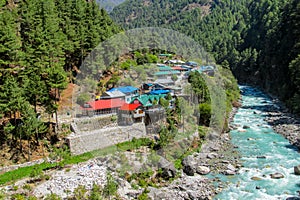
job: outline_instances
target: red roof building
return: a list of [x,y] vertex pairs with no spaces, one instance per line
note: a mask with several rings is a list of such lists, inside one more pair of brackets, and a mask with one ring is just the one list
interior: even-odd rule
[[173,66],[172,68],[173,70],[182,71],[187,71],[187,69],[185,68],[180,67],[182,66]]
[[124,104],[120,109],[120,110],[129,111],[133,111],[140,107],[142,105],[140,104]]
[[124,105],[125,103],[126,102],[122,99],[109,99],[107,100],[99,100],[87,102],[92,110],[100,110],[107,109],[118,108]]

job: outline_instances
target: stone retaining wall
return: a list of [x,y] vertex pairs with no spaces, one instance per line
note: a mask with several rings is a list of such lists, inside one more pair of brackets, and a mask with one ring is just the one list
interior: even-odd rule
[[86,132],[74,133],[67,138],[68,143],[72,154],[76,155],[92,151],[97,149],[101,149],[110,146],[115,145],[119,143],[132,140],[132,138],[140,138],[146,136],[146,129],[144,123],[137,123],[130,126],[119,126],[90,131]]
[[80,132],[87,132],[92,131],[98,129],[109,127],[113,127],[116,125],[116,121],[118,120],[113,120],[113,116],[116,117],[116,115],[112,115],[110,114],[108,115],[101,116],[97,116],[90,118],[91,117],[85,118],[80,118],[75,121],[77,128]]

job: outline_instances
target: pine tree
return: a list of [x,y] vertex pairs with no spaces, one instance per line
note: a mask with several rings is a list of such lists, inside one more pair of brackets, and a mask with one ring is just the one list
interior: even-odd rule
[[5,130],[10,132],[7,132],[4,134],[11,134],[13,139],[13,141],[17,141],[19,138],[19,142],[20,152],[22,152],[22,147],[21,142],[22,134],[20,130],[21,129],[21,125],[19,120],[19,116],[22,111],[22,108],[23,104],[27,103],[23,95],[24,94],[22,89],[18,83],[17,79],[11,75],[7,74],[3,83],[0,88],[0,112],[4,114],[9,116],[13,119],[11,123],[7,125],[10,127]]
[[30,162],[31,146],[31,142],[35,136],[37,146],[39,143],[39,134],[46,132],[47,128],[44,123],[40,120],[34,110],[30,105],[29,103],[25,103],[22,107],[22,136],[27,139],[28,145],[28,156],[27,158]]
[[[19,65],[22,57],[21,46],[21,39],[19,35],[18,34],[18,25],[16,22],[17,15],[16,8],[11,8],[11,10],[10,10],[6,7],[2,7],[0,13],[0,70],[4,68],[15,67]],[[1,70],[0,72],[0,77],[1,75]]]

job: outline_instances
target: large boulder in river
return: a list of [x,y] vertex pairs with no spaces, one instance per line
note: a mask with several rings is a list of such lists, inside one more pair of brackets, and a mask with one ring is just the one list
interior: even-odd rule
[[294,171],[295,175],[300,175],[300,165],[296,166],[294,166]]
[[284,175],[280,173],[277,172],[273,174],[270,174],[271,178],[274,179],[280,179],[284,178]]
[[247,125],[245,125],[244,124],[243,129],[249,129],[251,127]]
[[208,167],[204,166],[199,166],[196,168],[196,172],[201,175],[205,175],[209,173],[210,173],[210,169]]
[[190,176],[193,176],[195,174],[196,170],[196,162],[193,156],[190,155],[188,156],[185,158],[184,158],[182,162],[183,166],[183,172]]
[[161,157],[158,163],[158,167],[162,169],[162,176],[167,179],[172,178],[174,178],[176,174],[176,169],[173,163],[169,162],[169,161],[162,157]]
[[235,172],[236,170],[236,169],[232,164],[228,164],[227,167],[228,170]]
[[237,173],[234,171],[230,170],[226,170],[222,173],[225,175],[235,175]]

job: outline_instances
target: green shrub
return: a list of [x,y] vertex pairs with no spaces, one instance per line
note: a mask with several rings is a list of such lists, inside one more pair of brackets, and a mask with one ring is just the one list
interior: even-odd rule
[[174,165],[176,169],[182,169],[183,165],[182,167],[182,160],[181,159],[177,159],[174,161]]
[[24,184],[22,188],[25,190],[31,191],[32,189],[30,185],[29,184],[25,184],[25,186]]
[[173,81],[177,81],[178,80],[178,76],[174,74],[171,76],[171,78]]
[[13,194],[11,197],[12,200],[26,200],[25,196],[21,194]]
[[105,185],[103,190],[103,194],[105,197],[109,197],[115,195],[117,191],[118,187],[118,185],[116,181],[114,180],[113,176],[109,173],[108,172],[107,177],[106,181],[107,179],[106,185]]
[[17,191],[18,190],[18,186],[16,185],[13,186],[13,191]]
[[199,105],[200,116],[199,123],[201,125],[209,126],[211,115],[211,104],[209,103],[202,103],[200,104]]
[[138,179],[138,185],[143,188],[144,188],[148,185],[145,179]]
[[90,99],[90,95],[87,93],[83,93],[79,94],[76,101],[78,104],[82,106],[83,104],[84,106],[84,103],[88,102]]
[[30,177],[33,177],[31,178],[41,176],[43,174],[42,170],[39,166],[35,166],[31,172],[30,175]]
[[149,193],[149,190],[145,189],[144,189],[142,193],[138,196],[138,200],[150,200],[150,199],[147,193]]
[[0,190],[0,200],[2,200],[6,199],[6,196],[4,192]]
[[27,200],[38,200],[38,198],[34,196],[31,196],[27,197]]
[[116,122],[117,121],[117,117],[118,116],[115,115],[111,116],[111,120],[112,122]]
[[99,185],[95,184],[93,184],[93,187],[89,197],[89,200],[101,200],[103,199],[102,194],[102,190]]
[[48,194],[45,198],[44,200],[61,200],[60,196],[56,195],[58,194],[50,193],[52,194]]
[[85,187],[86,186],[80,185],[74,190],[74,195],[75,199],[82,200],[86,200],[88,199],[87,190]]
[[206,136],[207,132],[208,131],[206,127],[200,126],[198,128],[198,132],[200,140],[204,140]]
[[125,61],[120,64],[120,68],[124,70],[128,70],[131,68],[129,67],[136,66],[137,66],[137,62],[135,60],[131,60],[129,59]]

